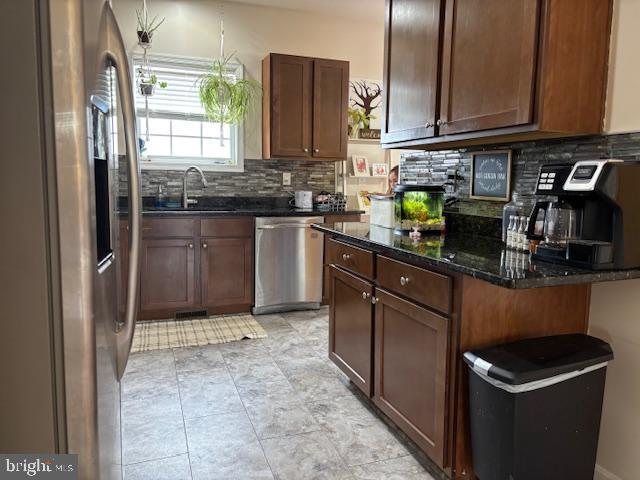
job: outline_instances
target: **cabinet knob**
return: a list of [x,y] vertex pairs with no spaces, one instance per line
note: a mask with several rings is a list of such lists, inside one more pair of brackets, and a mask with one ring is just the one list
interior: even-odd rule
[[409,278],[407,277],[401,276],[400,279],[400,283],[402,286],[406,286],[409,282]]
[[351,255],[346,253],[342,255],[343,262],[344,261],[348,261],[350,259]]
[[428,122],[425,125],[426,128],[432,128],[434,125],[432,123]]
[[314,151],[314,153],[319,153],[320,150],[316,148],[312,151]]
[[202,246],[203,249],[206,249],[208,247],[207,243],[203,243]]
[[377,297],[373,296],[371,298],[371,303],[374,305],[378,303],[379,301],[379,299]]
[[438,127],[439,126],[445,126],[449,123],[448,122],[441,120],[443,119],[438,119],[436,123]]
[[188,246],[189,249],[193,249],[194,247],[193,243],[189,243]]
[[366,292],[362,292],[362,298],[365,300],[371,296],[370,294]]
[[305,153],[309,152],[309,149],[307,148],[303,148],[303,150]]

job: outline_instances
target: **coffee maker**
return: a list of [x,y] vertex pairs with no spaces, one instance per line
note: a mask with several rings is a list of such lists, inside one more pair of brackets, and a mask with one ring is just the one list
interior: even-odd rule
[[543,165],[540,169],[535,193],[539,200],[534,206],[529,219],[527,238],[541,242],[532,256],[534,259],[598,270],[603,269],[624,269],[640,267],[640,162],[615,160],[588,160],[570,164]]

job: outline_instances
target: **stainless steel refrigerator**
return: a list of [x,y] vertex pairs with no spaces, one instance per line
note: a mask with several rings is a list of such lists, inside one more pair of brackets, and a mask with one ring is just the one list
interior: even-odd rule
[[[131,76],[124,45],[109,3],[104,0],[1,0],[0,5],[1,104],[0,111],[0,210],[0,453],[78,453],[80,479],[122,479],[120,432],[120,379],[126,367],[134,329],[138,284],[141,211],[138,156]],[[126,169],[129,193],[128,218],[129,251],[119,258],[118,169]],[[127,162],[118,165],[115,142],[117,111],[123,120],[117,134],[124,136]]]

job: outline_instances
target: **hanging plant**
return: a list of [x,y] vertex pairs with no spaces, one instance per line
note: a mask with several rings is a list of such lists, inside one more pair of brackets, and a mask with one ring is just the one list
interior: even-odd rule
[[227,71],[227,67],[234,54],[229,55],[213,61],[210,72],[199,78],[199,97],[209,120],[220,124],[220,143],[224,146],[223,130],[224,124],[238,125],[243,121],[250,109],[252,101],[256,94],[261,92],[260,84],[252,80],[238,79]]
[[137,32],[139,44],[144,48],[147,48],[151,46],[152,37],[154,32],[160,27],[165,20],[165,17],[159,19],[157,15],[150,19],[145,5],[142,10],[136,9],[137,19]]
[[138,68],[138,84],[141,95],[146,96],[151,96],[155,93],[155,89],[156,85],[163,89],[168,86],[167,82],[163,81],[159,81],[155,73],[153,73],[149,70],[146,71],[142,68]]

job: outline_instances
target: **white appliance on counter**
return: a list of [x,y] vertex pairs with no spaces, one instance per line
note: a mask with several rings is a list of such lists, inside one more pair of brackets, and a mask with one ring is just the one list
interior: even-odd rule
[[312,191],[295,191],[295,208],[311,210],[313,207],[313,196]]
[[260,314],[293,310],[318,309],[322,300],[323,260],[324,237],[322,233],[310,228],[313,223],[324,223],[324,217],[258,217],[255,224],[255,303],[253,314]]
[[371,203],[370,212],[370,224],[386,228],[395,228],[394,201],[394,195],[372,194],[370,197]]

